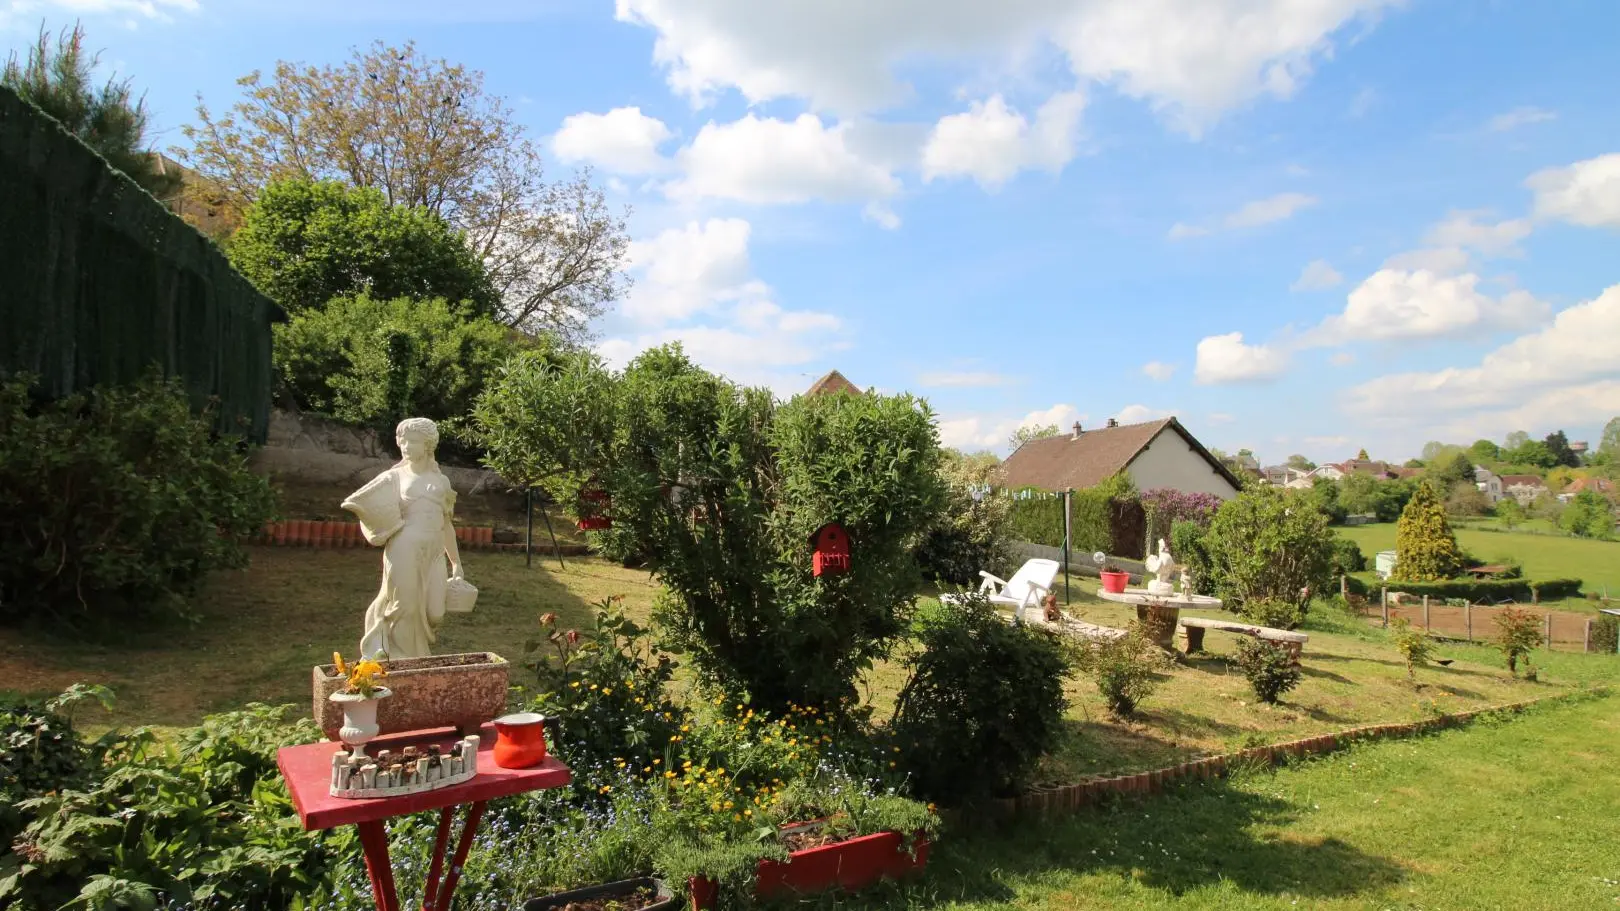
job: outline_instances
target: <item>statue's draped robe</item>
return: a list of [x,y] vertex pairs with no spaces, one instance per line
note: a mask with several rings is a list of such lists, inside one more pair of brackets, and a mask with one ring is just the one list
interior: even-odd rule
[[387,470],[349,497],[342,506],[358,515],[367,541],[383,546],[383,573],[379,592],[367,610],[360,652],[365,658],[385,654],[392,659],[429,656],[445,611],[447,573],[446,532],[456,497],[446,477],[437,470],[415,475],[402,465]]

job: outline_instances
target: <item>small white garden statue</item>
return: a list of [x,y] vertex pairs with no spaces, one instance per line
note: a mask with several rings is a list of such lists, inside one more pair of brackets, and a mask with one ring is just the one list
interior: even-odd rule
[[341,507],[357,515],[367,542],[383,547],[383,569],[380,590],[366,612],[360,652],[363,659],[386,655],[387,659],[428,657],[450,600],[464,603],[451,609],[470,609],[469,589],[474,597],[477,592],[463,579],[463,568],[451,519],[456,494],[434,458],[439,435],[435,422],[425,418],[410,418],[398,423],[395,439],[404,458],[345,499]]
[[1147,583],[1147,590],[1152,596],[1169,597],[1175,595],[1175,586],[1172,580],[1182,567],[1176,564],[1162,537],[1158,542],[1158,553],[1147,557],[1144,562],[1147,569],[1155,574],[1155,578]]

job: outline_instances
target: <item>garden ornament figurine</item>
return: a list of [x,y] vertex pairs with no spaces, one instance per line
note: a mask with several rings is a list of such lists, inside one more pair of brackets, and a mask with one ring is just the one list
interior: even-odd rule
[[1172,580],[1176,572],[1182,568],[1174,560],[1166,545],[1165,539],[1158,540],[1158,553],[1147,557],[1145,561],[1146,568],[1155,574],[1155,579],[1149,582],[1147,588],[1150,594],[1167,597],[1174,594],[1175,586]]
[[[446,609],[448,592],[455,588],[470,588],[463,578],[463,568],[451,520],[456,494],[434,458],[439,435],[435,422],[425,418],[408,418],[397,425],[396,440],[403,459],[342,501],[342,508],[356,514],[367,542],[383,547],[383,569],[380,590],[367,610],[360,652],[363,657],[409,658],[429,656]],[[445,557],[450,561],[447,579]]]

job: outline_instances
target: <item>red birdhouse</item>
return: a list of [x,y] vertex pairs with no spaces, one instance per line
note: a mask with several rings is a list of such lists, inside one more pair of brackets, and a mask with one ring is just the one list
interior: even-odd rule
[[580,517],[577,525],[582,530],[599,530],[613,526],[611,518],[605,514],[611,505],[611,496],[603,487],[598,479],[592,477],[580,490],[578,496],[577,511]]
[[811,537],[811,545],[813,549],[813,575],[820,578],[823,574],[836,575],[848,572],[851,566],[851,552],[849,535],[842,526],[836,523],[828,523],[816,531]]

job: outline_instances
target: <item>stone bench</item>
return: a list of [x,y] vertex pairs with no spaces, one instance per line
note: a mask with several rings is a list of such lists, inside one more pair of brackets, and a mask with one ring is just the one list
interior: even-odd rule
[[1186,651],[1190,654],[1202,650],[1204,636],[1207,629],[1252,636],[1260,639],[1280,643],[1297,663],[1302,652],[1303,646],[1308,640],[1308,634],[1265,627],[1243,622],[1207,618],[1183,617],[1178,621],[1186,636]]

